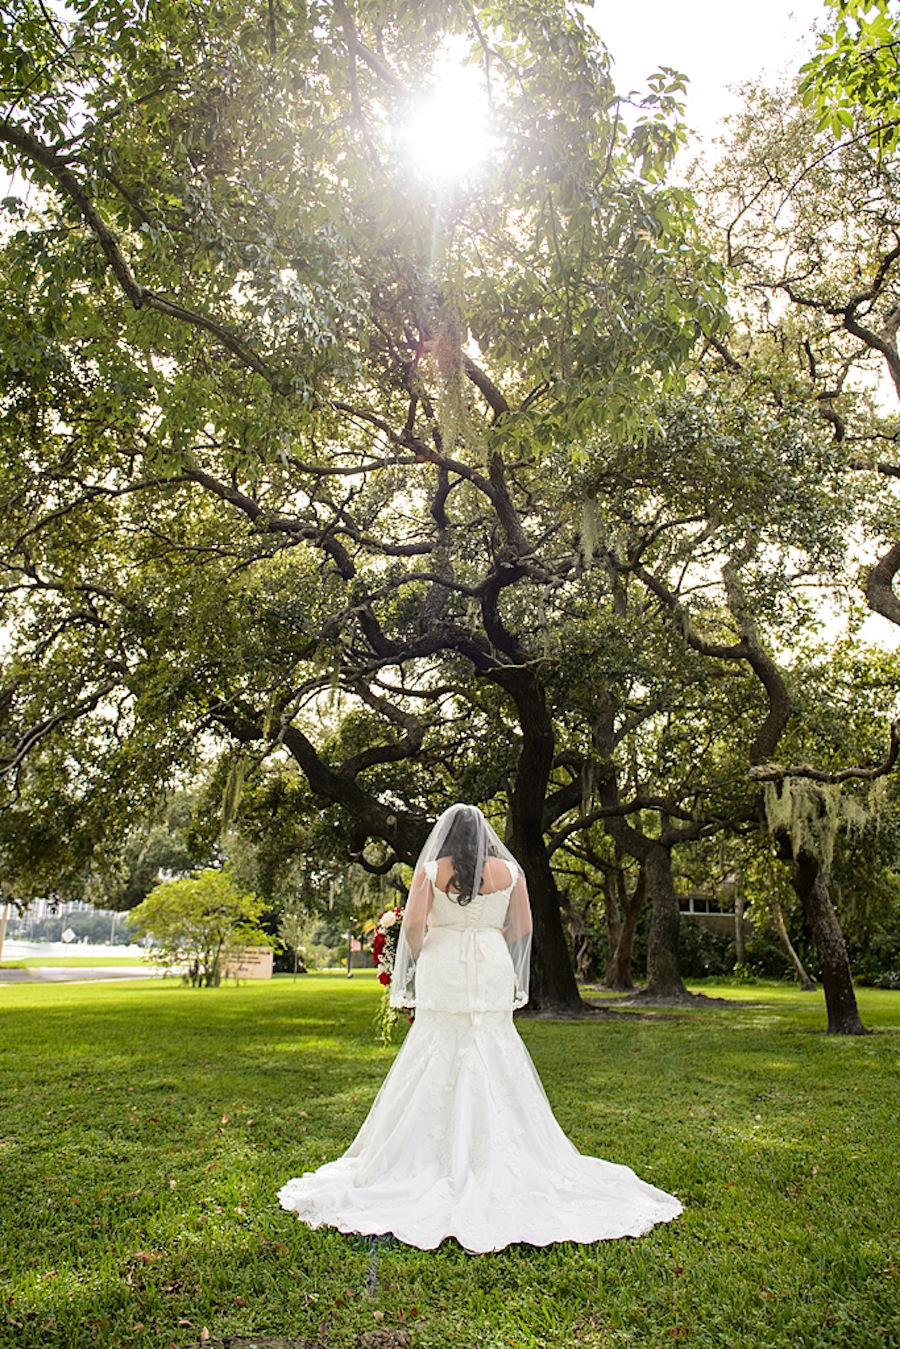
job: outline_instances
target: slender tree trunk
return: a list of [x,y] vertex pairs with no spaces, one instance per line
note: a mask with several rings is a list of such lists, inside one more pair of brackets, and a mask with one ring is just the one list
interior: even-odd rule
[[607,871],[604,876],[604,916],[608,947],[608,957],[607,972],[618,944],[624,917],[624,876],[622,866],[616,866]]
[[560,893],[561,906],[572,945],[576,981],[580,983],[593,982],[596,977],[596,954],[593,940],[587,928],[585,917],[571,900],[567,891],[563,889]]
[[[681,980],[678,950],[680,913],[671,870],[671,848],[679,841],[685,841],[685,834],[670,836],[665,842],[648,836],[630,825],[622,818],[612,812],[605,822],[607,830],[619,848],[640,862],[652,908],[647,961],[647,985],[638,996],[653,1001],[687,1002],[693,999]],[[600,756],[609,760],[615,747],[613,708],[608,700],[599,710],[594,728],[595,747]],[[613,812],[621,806],[617,777],[614,769],[599,783],[602,805]]]
[[648,848],[644,864],[647,888],[651,904],[651,922],[648,943],[647,966],[647,985],[640,996],[648,999],[671,1001],[690,1001],[692,996],[686,988],[680,974],[679,945],[680,912],[671,869],[671,849],[663,844],[653,841]]
[[598,976],[598,960],[596,942],[587,926],[588,906],[586,904],[580,915],[582,927],[582,933],[579,948],[576,959],[576,978],[583,982],[590,983],[596,983]]
[[612,991],[631,991],[635,988],[633,976],[633,949],[637,924],[646,899],[646,870],[641,866],[633,895],[628,899],[623,867],[617,867],[607,878],[607,909],[616,908],[616,917],[613,924],[607,923],[610,939],[608,960],[602,986]]
[[859,1035],[867,1033],[860,1019],[853,983],[849,959],[842,931],[831,901],[826,878],[816,858],[802,849],[795,860],[793,882],[805,915],[811,927],[819,959],[828,1015],[827,1034]]
[[772,920],[780,940],[794,967],[802,991],[811,992],[816,991],[817,986],[814,980],[810,977],[792,943],[789,936],[782,911],[779,905],[773,903],[771,911]]
[[4,900],[3,907],[2,918],[0,918],[0,961],[2,959],[7,927],[10,904],[10,900]]
[[735,888],[735,909],[734,928],[736,953],[735,960],[736,965],[743,965],[746,960],[746,951],[744,927],[744,915],[745,905],[743,889],[739,879]]

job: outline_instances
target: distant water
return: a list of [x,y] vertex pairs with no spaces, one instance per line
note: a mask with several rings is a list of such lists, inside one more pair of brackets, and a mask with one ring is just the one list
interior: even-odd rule
[[7,961],[40,958],[76,957],[81,958],[133,958],[145,955],[144,948],[137,945],[112,945],[72,942],[36,942],[5,940],[3,946],[2,960]]

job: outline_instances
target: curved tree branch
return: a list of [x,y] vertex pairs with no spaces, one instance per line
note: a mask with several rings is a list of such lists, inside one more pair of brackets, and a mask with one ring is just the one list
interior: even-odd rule
[[151,309],[208,332],[247,368],[258,374],[271,384],[275,378],[274,373],[260,356],[245,342],[221,323],[197,311],[188,309],[168,297],[153,292],[138,282],[115,235],[98,210],[88,191],[70,167],[68,161],[43,144],[26,129],[7,120],[0,122],[0,139],[18,150],[29,160],[43,171],[73,203],[96,238],[120,287],[136,310]]
[[893,588],[893,583],[900,566],[900,541],[893,544],[884,556],[869,572],[865,584],[865,594],[869,608],[894,623],[900,625],[900,601]]
[[803,765],[798,766],[764,765],[751,768],[749,776],[754,780],[761,782],[781,782],[786,778],[801,778],[821,783],[834,785],[853,780],[871,781],[887,775],[892,770],[900,752],[900,720],[895,719],[890,724],[888,753],[882,763],[873,767],[858,766],[830,772]]

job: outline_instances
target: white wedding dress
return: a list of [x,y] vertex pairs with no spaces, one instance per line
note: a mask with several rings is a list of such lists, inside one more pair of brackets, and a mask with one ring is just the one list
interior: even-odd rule
[[429,1250],[451,1236],[471,1252],[489,1252],[519,1241],[538,1246],[560,1241],[591,1242],[641,1234],[681,1213],[679,1200],[643,1181],[628,1167],[579,1154],[557,1123],[529,1055],[513,1024],[514,973],[503,930],[514,878],[505,889],[479,895],[463,906],[436,887],[433,867],[429,869],[433,897],[416,976],[416,1018],[353,1144],[341,1158],[289,1182],[279,1191],[280,1203],[311,1226],[330,1225],[345,1233],[392,1234],[406,1244]]

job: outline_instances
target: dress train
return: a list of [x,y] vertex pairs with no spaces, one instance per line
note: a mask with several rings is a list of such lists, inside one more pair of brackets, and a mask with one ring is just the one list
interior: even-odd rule
[[348,1233],[391,1234],[407,1244],[430,1250],[452,1236],[471,1252],[489,1252],[519,1241],[538,1246],[565,1240],[587,1242],[642,1235],[655,1224],[676,1218],[682,1207],[677,1199],[640,1179],[629,1167],[581,1155],[559,1127],[527,1050],[507,1012],[449,1012],[425,1008],[420,1011],[353,1144],[341,1158],[286,1183],[279,1193],[280,1203],[314,1228],[326,1224]]

